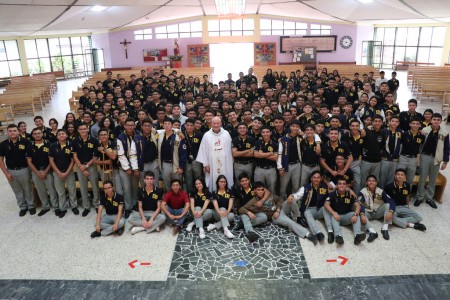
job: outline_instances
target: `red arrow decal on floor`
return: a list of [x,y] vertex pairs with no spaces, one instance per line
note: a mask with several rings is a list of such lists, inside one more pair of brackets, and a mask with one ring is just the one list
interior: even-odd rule
[[134,260],[128,263],[131,268],[135,268],[135,265],[134,265],[137,261],[138,263],[138,260]]
[[345,265],[348,260],[348,258],[342,256],[338,256],[338,258],[342,259],[341,265]]

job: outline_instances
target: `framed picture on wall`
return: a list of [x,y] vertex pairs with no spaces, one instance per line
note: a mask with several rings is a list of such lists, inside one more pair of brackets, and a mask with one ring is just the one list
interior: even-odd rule
[[168,53],[167,49],[145,49],[144,48],[143,53],[144,62],[161,61],[165,61],[168,60]]
[[209,67],[210,65],[209,53],[210,54],[209,48],[209,44],[199,44],[197,45],[189,45],[187,46],[188,54],[188,66],[191,67]]
[[276,63],[276,43],[254,43],[254,64],[255,66],[260,65],[275,65]]

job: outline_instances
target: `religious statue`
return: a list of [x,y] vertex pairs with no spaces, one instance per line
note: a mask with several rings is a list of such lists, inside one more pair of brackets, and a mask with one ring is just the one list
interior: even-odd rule
[[178,43],[178,40],[176,39],[175,38],[173,47],[174,55],[180,55],[180,51]]

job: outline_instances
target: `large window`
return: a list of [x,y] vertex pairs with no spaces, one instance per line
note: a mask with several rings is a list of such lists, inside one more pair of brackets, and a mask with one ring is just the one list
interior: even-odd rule
[[164,26],[160,26],[155,28],[156,39],[178,38],[201,37],[202,35],[202,21],[191,21],[193,22],[188,22],[170,25]]
[[442,54],[446,31],[446,27],[401,27],[387,28],[377,27],[374,32],[374,41],[382,41],[382,57],[381,68],[392,68],[397,61],[432,63],[439,65],[441,64]]
[[64,38],[56,38],[42,39],[24,40],[27,59],[27,61],[30,74],[48,72],[63,71],[67,74],[73,74],[74,76],[78,76],[86,75],[92,72],[93,68],[92,59],[92,50],[90,37],[68,37]]
[[147,40],[152,39],[152,29],[144,29],[142,30],[134,31],[135,40]]
[[313,35],[331,35],[331,26],[327,25],[311,24],[311,30],[310,34]]
[[5,41],[1,40],[0,43],[0,78],[16,76],[20,76],[23,75],[18,48],[16,40],[11,40]]
[[250,36],[254,35],[254,19],[222,19],[218,20],[208,20],[208,34],[210,37],[225,36]]
[[299,22],[289,21],[276,20],[266,19],[260,19],[260,29],[261,35],[307,35],[307,30],[308,24]]

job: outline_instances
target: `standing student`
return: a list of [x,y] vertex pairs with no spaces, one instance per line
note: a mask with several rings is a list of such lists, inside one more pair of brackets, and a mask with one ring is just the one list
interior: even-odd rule
[[[98,209],[98,213],[96,218],[95,231],[91,233],[91,238],[103,236],[107,236],[111,234],[116,232],[119,236],[123,234],[124,230],[125,222],[126,221],[123,217],[124,200],[122,195],[115,192],[113,183],[108,180],[103,183],[104,195],[102,195]],[[102,214],[104,208],[105,210],[105,214]]]
[[52,169],[49,163],[49,156],[50,142],[43,140],[43,134],[41,130],[42,129],[34,128],[31,133],[33,140],[27,152],[27,157],[28,165],[31,171],[32,178],[42,204],[42,209],[37,216],[42,216],[49,212],[51,208],[58,209],[58,197],[53,182]]
[[163,197],[163,190],[154,184],[155,180],[155,174],[151,171],[146,171],[144,174],[144,180],[145,186],[138,191],[138,212],[134,212],[128,219],[129,223],[134,226],[131,230],[131,234],[135,234],[139,232],[145,231],[148,233],[155,231],[159,231],[159,227],[167,220],[161,209],[161,204]]
[[14,123],[7,126],[7,131],[8,139],[0,143],[0,167],[8,181],[16,197],[17,203],[20,209],[19,215],[20,217],[24,216],[28,210],[33,216],[36,212],[33,200],[33,196],[31,182],[31,175],[28,166],[26,156],[27,149],[30,147],[30,141],[19,136],[19,132],[17,127]]
[[380,171],[380,181],[379,186],[382,187],[391,182],[397,168],[400,153],[402,137],[403,132],[399,127],[399,118],[395,115],[390,118],[389,124],[389,128],[382,130],[381,166]]
[[144,119],[141,124],[142,129],[141,134],[144,138],[145,142],[144,144],[143,163],[143,170],[141,178],[141,186],[145,185],[144,181],[146,172],[149,171],[153,172],[155,182],[159,187],[159,178],[160,172],[157,159],[158,159],[158,148],[157,135],[152,132],[152,123],[150,119]]
[[376,114],[373,118],[373,129],[365,128],[362,133],[363,137],[362,151],[361,174],[361,186],[365,186],[364,185],[368,175],[373,175],[379,179],[381,164],[381,151],[383,138],[382,135],[383,118]]
[[116,140],[110,140],[108,136],[109,136],[109,130],[103,128],[98,131],[99,143],[95,155],[94,164],[98,165],[100,170],[100,177],[102,181],[110,180],[114,182],[115,187],[115,191],[122,195],[123,195],[123,191],[121,183],[118,169],[117,150],[117,145]]
[[302,175],[301,177],[300,188],[310,182],[310,177],[313,172],[320,170],[320,163],[321,145],[316,143],[315,138],[315,126],[309,123],[304,126],[304,130],[306,137],[300,143],[301,152],[302,160]]
[[253,154],[255,143],[255,139],[251,136],[248,135],[248,126],[244,123],[240,123],[237,127],[238,136],[232,140],[232,152],[234,159],[234,174],[235,182],[238,182],[239,175],[244,172],[248,174],[253,179],[253,160],[254,154]]
[[99,176],[96,165],[94,163],[94,159],[98,146],[98,140],[89,135],[88,127],[86,123],[82,123],[78,125],[78,130],[79,136],[73,141],[73,158],[77,167],[77,173],[80,186],[80,190],[82,198],[82,205],[84,209],[82,216],[85,217],[90,213],[90,204],[88,192],[88,182],[90,180],[93,194],[93,205],[97,208],[99,204]]
[[[52,167],[54,184],[58,196],[59,206],[59,210],[54,211],[61,219],[65,216],[67,209],[71,209],[75,216],[79,214],[76,195],[75,176],[73,169],[74,163],[72,149],[72,143],[67,140],[67,132],[63,129],[58,129],[57,136],[58,141],[50,145],[49,162]],[[68,201],[66,197],[66,185],[69,198]]]
[[187,191],[192,194],[195,190],[194,179],[202,176],[202,164],[197,161],[197,157],[200,145],[203,135],[201,132],[195,133],[195,119],[188,118],[185,122],[184,126],[185,130],[187,153],[188,157],[184,175],[186,181]]
[[263,182],[267,186],[271,193],[275,193],[276,181],[277,174],[276,169],[276,162],[278,158],[278,142],[272,139],[271,138],[271,129],[267,126],[263,126],[261,132],[262,136],[262,140],[257,140],[254,149],[254,155],[256,164],[256,168],[254,174],[255,181],[259,181]]
[[[434,201],[435,188],[436,184],[436,179],[439,173],[439,170],[445,170],[446,167],[449,160],[449,153],[450,149],[449,140],[449,133],[441,126],[442,119],[442,115],[438,113],[433,113],[432,122],[431,126],[425,127],[422,131],[425,135],[425,141],[422,150],[420,160],[420,176],[417,194],[417,198],[414,204],[415,206],[419,206],[424,201],[432,207],[436,209],[437,207]],[[425,185],[427,177],[429,178],[427,189],[425,191]]]

